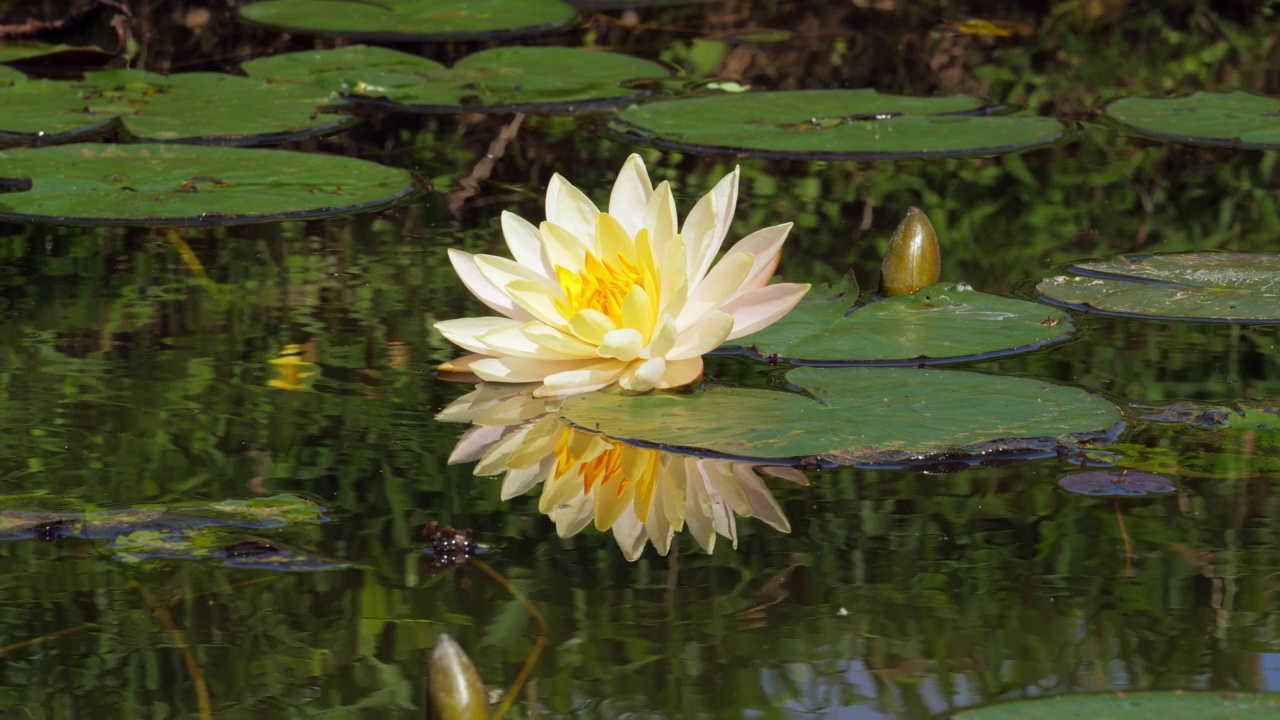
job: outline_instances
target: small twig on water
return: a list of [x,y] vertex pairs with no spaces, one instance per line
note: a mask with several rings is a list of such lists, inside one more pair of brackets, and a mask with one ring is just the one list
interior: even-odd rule
[[486,153],[476,164],[469,175],[459,182],[460,189],[448,194],[447,203],[450,212],[457,215],[466,201],[478,192],[479,184],[489,178],[496,163],[505,153],[507,146],[516,136],[525,117],[524,113],[516,113],[510,122],[502,128],[498,135],[491,143]]
[[144,586],[135,582],[131,583],[148,604],[167,631],[178,649],[188,673],[192,680],[201,720],[212,720],[213,714],[206,684],[197,662],[181,630],[174,622],[166,604],[162,603]]
[[1113,500],[1119,528],[1125,551],[1125,577],[1131,577],[1133,574],[1132,562],[1133,558],[1132,546],[1123,521],[1123,515],[1118,501]]

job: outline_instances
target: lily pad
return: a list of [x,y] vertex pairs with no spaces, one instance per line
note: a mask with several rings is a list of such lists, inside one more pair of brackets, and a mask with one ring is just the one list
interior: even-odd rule
[[1238,91],[1229,93],[1201,92],[1178,98],[1125,98],[1117,100],[1106,107],[1107,115],[1124,125],[1144,135],[1186,143],[1245,148],[1273,149],[1280,148],[1280,99]]
[[357,159],[277,150],[175,145],[76,144],[0,151],[1,184],[15,188],[0,195],[0,218],[74,224],[221,225],[330,216],[380,208],[410,198],[417,190],[408,172]]
[[958,95],[929,98],[888,95],[864,89],[751,92],[657,102],[631,107],[619,115],[617,128],[625,134],[638,135],[659,145],[673,148],[780,157],[866,159],[902,157],[959,156],[1005,152],[1050,143],[1063,136],[1064,128],[1057,120],[1040,117],[1012,117],[984,115],[979,99]]
[[1068,338],[1074,326],[1067,315],[1036,303],[982,293],[965,284],[939,283],[911,293],[854,307],[858,284],[850,277],[820,292],[811,291],[801,303],[778,322],[761,331],[733,341],[732,347],[753,349],[756,354],[798,364],[896,365],[953,362],[1001,356],[1031,350]]
[[1059,485],[1068,491],[1079,494],[1095,496],[1143,496],[1148,494],[1173,492],[1175,487],[1172,481],[1162,476],[1149,473],[1133,472],[1125,470],[1113,471],[1096,470],[1071,474],[1059,480]]
[[1233,406],[1208,404],[1185,401],[1179,401],[1163,406],[1134,405],[1135,408],[1145,411],[1141,419],[1155,422],[1183,424],[1204,429],[1267,430],[1280,431],[1280,405],[1265,405],[1259,406],[1239,405]]
[[1069,268],[1080,276],[1058,276],[1042,280],[1035,288],[1046,300],[1087,311],[1126,316],[1165,319],[1263,323],[1280,322],[1280,253],[1235,253],[1193,252],[1147,256],[1123,256],[1104,261],[1082,263]]
[[311,87],[357,102],[371,102],[419,112],[455,112],[461,109],[484,112],[508,112],[518,110],[571,110],[634,99],[647,93],[627,86],[630,81],[668,77],[667,71],[656,63],[621,54],[562,47],[498,47],[470,55],[451,68],[419,56],[379,47],[352,46],[338,49],[291,53],[245,62],[242,68],[252,77],[282,85],[290,83]]
[[1280,713],[1280,695],[1265,693],[1164,691],[1160,692],[1135,692],[1061,696],[1010,702],[952,712],[949,716],[955,720],[1061,720],[1065,718],[1088,718],[1092,720],[1235,720],[1270,717]]
[[356,122],[352,116],[320,113],[327,95],[315,88],[291,84],[276,84],[232,75],[213,73],[193,73],[165,76],[138,70],[111,70],[87,73],[82,81],[32,80],[11,75],[0,76],[0,140],[35,142],[63,142],[102,131],[119,121],[128,134],[147,141],[242,145],[268,144],[337,132]]
[[0,63],[40,62],[45,63],[55,62],[60,64],[86,66],[104,64],[119,54],[96,46],[83,46],[47,43],[35,40],[17,39],[6,39],[0,46]]
[[217,529],[203,528],[195,531],[141,530],[116,537],[111,546],[116,560],[133,564],[151,564],[157,561],[178,560],[212,561],[227,567],[270,570],[280,572],[309,572],[351,568],[351,563],[330,561],[263,539],[233,535]]
[[751,459],[812,458],[842,464],[876,464],[944,453],[971,455],[987,443],[1026,438],[1050,438],[1106,432],[1120,421],[1119,409],[1105,399],[1076,388],[1033,379],[946,370],[893,368],[797,368],[786,374],[788,380],[803,388],[807,394],[710,386],[689,394],[663,393],[639,396],[595,392],[568,398],[561,407],[561,416],[576,426],[629,442],[698,450]]
[[315,35],[377,41],[411,41],[507,37],[537,33],[570,23],[575,13],[572,7],[559,0],[397,0],[385,4],[360,0],[267,0],[242,7],[239,14],[246,20],[294,34]]

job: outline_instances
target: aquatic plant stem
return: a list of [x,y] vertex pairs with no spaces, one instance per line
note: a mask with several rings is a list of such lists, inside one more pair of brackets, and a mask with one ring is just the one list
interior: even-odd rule
[[144,586],[135,582],[130,583],[144,599],[170,635],[180,653],[189,676],[191,677],[201,720],[212,720],[213,714],[207,687],[199,666],[180,628],[176,626],[166,604],[162,603]]
[[522,686],[526,683],[545,646],[548,633],[546,620],[534,605],[503,576],[486,563],[473,557],[469,562],[485,573],[499,585],[508,591],[533,619],[538,627],[538,636],[518,675],[505,695],[502,702],[492,716],[492,720],[501,720],[514,703]]
[[1123,521],[1123,515],[1118,501],[1113,500],[1113,504],[1116,514],[1119,528],[1125,551],[1125,577],[1131,577],[1133,574],[1132,562],[1133,558],[1132,546]]

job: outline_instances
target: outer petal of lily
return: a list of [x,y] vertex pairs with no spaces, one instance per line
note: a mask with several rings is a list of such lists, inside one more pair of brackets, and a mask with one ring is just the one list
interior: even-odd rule
[[473,353],[450,360],[441,364],[436,368],[440,372],[469,373],[475,374],[471,367],[472,363],[489,358],[487,355]]
[[484,380],[496,382],[529,382],[544,381],[548,376],[568,371],[575,371],[590,365],[592,361],[586,360],[579,361],[567,360],[542,360],[506,357],[487,357],[468,362],[469,370]]
[[677,330],[682,332],[696,323],[711,310],[718,309],[738,293],[754,261],[754,257],[745,252],[724,257],[691,292],[689,297],[676,319]]
[[512,299],[486,278],[480,271],[475,261],[475,255],[451,248],[448,252],[450,261],[460,279],[470,292],[488,307],[508,317],[519,320],[532,320],[533,316],[525,310],[516,306]]
[[[596,349],[593,345],[583,342],[573,335],[542,323],[530,322],[521,327],[521,335],[532,343],[547,357],[555,357],[561,355],[580,359],[596,357]],[[495,345],[487,336],[483,339],[491,345]]]
[[688,473],[686,491],[685,524],[690,533],[705,552],[711,553],[714,549],[716,535],[714,526],[712,501],[708,495],[707,486],[700,467],[696,462],[687,465]]
[[519,328],[524,324],[516,319],[491,317],[463,318],[436,322],[433,327],[451,342],[472,352],[490,355],[494,354],[482,338],[484,334],[509,328]]
[[665,375],[667,360],[662,357],[657,357],[641,362],[631,363],[619,378],[619,386],[630,392],[645,393],[654,390]]
[[791,529],[789,521],[778,504],[773,494],[765,485],[750,465],[743,463],[733,463],[733,474],[738,482],[740,488],[750,503],[750,515],[762,521],[781,532],[790,533]]
[[[472,341],[481,347],[477,351],[487,355],[509,356],[522,358],[550,360],[570,360],[593,356],[595,349],[574,341],[560,344],[542,341],[526,332],[526,327],[533,326],[544,328],[552,333],[559,332],[540,323],[533,322],[525,323],[501,318],[505,323],[494,323],[490,329],[477,328]],[[469,330],[464,326],[460,328],[439,328],[444,335],[447,330],[458,334]],[[447,338],[470,350],[477,350],[446,333]],[[443,321],[437,325],[461,322],[457,320]],[[476,318],[475,320],[485,320],[489,318]]]
[[630,236],[634,237],[643,226],[644,212],[653,194],[653,187],[642,158],[635,153],[628,157],[614,184],[610,197],[608,213],[618,220]]
[[550,181],[547,189],[545,210],[547,220],[566,229],[571,233],[579,237],[586,238],[592,237],[599,210],[591,200],[557,172]]
[[690,385],[701,378],[703,370],[703,361],[701,357],[695,357],[681,360],[671,360],[666,363],[666,369],[663,377],[657,386],[658,389],[670,389]]
[[644,227],[648,230],[650,235],[649,239],[656,257],[661,259],[667,245],[677,233],[677,216],[674,198],[668,182],[664,181],[658,185],[650,199],[644,213]]
[[543,379],[543,385],[533,393],[537,397],[541,397],[576,394],[600,389],[613,383],[626,368],[627,364],[616,360],[601,360],[593,363],[587,362],[576,367],[547,375]]
[[473,257],[477,267],[481,273],[494,287],[502,289],[505,295],[510,296],[508,288],[513,283],[529,284],[543,289],[546,294],[553,297],[563,297],[559,283],[542,275],[539,271],[512,260],[498,256],[488,255],[478,255]]
[[453,449],[447,461],[448,465],[470,462],[477,460],[495,443],[502,438],[508,428],[500,426],[473,426],[465,431]]
[[594,500],[593,496],[581,494],[569,501],[554,508],[547,513],[550,519],[555,523],[557,535],[562,538],[572,537],[581,531],[591,521],[594,511]]
[[500,497],[504,502],[525,494],[540,482],[544,481],[554,468],[554,457],[549,456],[540,463],[510,470],[504,478],[500,491]]
[[735,320],[733,316],[720,311],[712,310],[703,316],[693,325],[678,336],[668,355],[673,359],[685,359],[700,357],[723,344],[735,327]]
[[644,526],[632,510],[628,508],[617,519],[612,526],[613,536],[624,556],[630,562],[634,562],[642,553],[648,539]]
[[792,226],[791,222],[780,225],[762,229],[752,233],[736,243],[726,252],[726,256],[740,252],[750,252],[755,259],[743,285],[744,289],[753,289],[767,285],[780,259],[781,248]]
[[539,229],[523,218],[508,211],[503,211],[500,217],[503,235],[516,262],[537,272],[554,283],[554,273],[542,251],[542,239]]
[[810,287],[808,284],[778,283],[745,293],[734,298],[722,306],[721,310],[732,315],[735,322],[732,331],[726,339],[731,340],[751,334],[772,324],[785,315],[798,304]]
[[733,220],[737,201],[740,173],[739,167],[735,167],[733,171],[724,177],[709,194],[714,199],[715,219],[709,238],[692,238],[684,232],[686,243],[690,243],[688,273],[695,283],[706,275],[721,247]]
[[664,556],[668,554],[671,541],[675,533],[670,519],[664,510],[665,496],[673,493],[675,489],[673,483],[669,481],[670,475],[669,470],[664,469],[658,478],[645,524],[645,533],[659,555]]

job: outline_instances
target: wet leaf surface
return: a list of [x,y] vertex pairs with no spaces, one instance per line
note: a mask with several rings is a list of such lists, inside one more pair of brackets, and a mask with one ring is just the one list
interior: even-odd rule
[[1116,471],[1106,471],[1098,470],[1072,474],[1059,479],[1059,485],[1067,490],[1078,494],[1100,496],[1142,496],[1150,494],[1171,492],[1176,489],[1172,481],[1160,475],[1122,470]]
[[542,32],[567,24],[574,18],[574,8],[558,0],[398,0],[392,3],[376,3],[357,0],[266,0],[240,8],[241,17],[252,22],[296,34],[313,35],[384,41],[399,41],[505,37]]
[[1071,695],[1005,703],[955,712],[950,715],[956,720],[1061,720],[1065,718],[1088,718],[1092,720],[1236,720],[1271,717],[1280,712],[1280,699],[1275,694],[1257,693],[1168,691],[1158,692],[1109,693],[1093,695]]
[[1198,92],[1185,97],[1171,98],[1121,98],[1106,107],[1106,115],[1147,136],[1181,142],[1247,148],[1280,148],[1280,99],[1243,92]]

